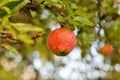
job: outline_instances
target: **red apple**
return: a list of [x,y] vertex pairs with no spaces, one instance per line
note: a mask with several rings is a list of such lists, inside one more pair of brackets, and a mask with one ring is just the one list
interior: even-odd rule
[[48,48],[54,53],[59,56],[65,56],[70,53],[75,46],[76,44],[76,37],[74,33],[72,33],[74,32],[66,28],[59,28],[57,29],[52,31],[49,35],[47,41]]
[[105,44],[100,50],[101,53],[105,55],[111,55],[113,51],[113,49],[111,45],[109,44]]

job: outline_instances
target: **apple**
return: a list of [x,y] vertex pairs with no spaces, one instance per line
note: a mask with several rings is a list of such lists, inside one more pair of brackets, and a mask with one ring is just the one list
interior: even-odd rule
[[111,55],[113,51],[113,49],[111,45],[109,44],[105,44],[102,48],[101,46],[100,52],[105,55]]
[[65,56],[69,54],[75,46],[76,44],[76,37],[73,31],[70,30],[66,28],[58,28],[58,29],[51,31],[48,37],[47,41],[47,45],[50,50],[55,54],[59,56]]

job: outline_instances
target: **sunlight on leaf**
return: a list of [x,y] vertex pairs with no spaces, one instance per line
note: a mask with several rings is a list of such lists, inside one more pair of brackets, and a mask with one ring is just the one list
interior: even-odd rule
[[77,16],[77,18],[76,16],[73,20],[77,21],[78,22],[80,23],[78,24],[89,26],[93,26],[93,23],[89,20],[85,18]]
[[1,9],[5,10],[7,13],[8,14],[12,13],[11,12],[11,10],[7,7],[2,7]]
[[34,42],[29,36],[25,35],[21,35],[23,34],[19,35],[16,37],[25,43],[29,44],[33,44]]
[[3,44],[2,46],[15,55],[18,55],[20,53],[12,46],[7,44]]
[[61,2],[63,1],[57,0],[46,0],[44,4],[46,4],[47,6],[47,4],[58,7],[59,8],[63,8],[61,7],[65,5]]
[[20,33],[25,32],[37,32],[44,31],[42,28],[35,26],[31,24],[18,23],[10,23],[16,30],[22,32]]

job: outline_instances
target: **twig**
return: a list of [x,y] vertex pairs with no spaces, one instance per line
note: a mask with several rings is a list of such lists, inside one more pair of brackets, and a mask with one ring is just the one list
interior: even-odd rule
[[36,38],[40,37],[46,33],[44,32],[40,32],[31,36],[32,39],[36,39]]
[[39,80],[39,73],[35,68],[36,75],[35,80]]
[[[23,42],[18,39],[13,38],[13,33],[12,32],[4,31],[0,31],[0,39],[1,37],[4,41],[12,43],[21,43]],[[34,40],[38,38],[39,37],[40,37],[44,34],[46,33],[44,32],[40,32],[32,35],[30,35],[30,38]]]
[[[100,12],[101,4],[101,0],[97,0],[98,5],[97,6],[97,7],[99,11],[97,15],[97,16],[99,20],[98,24],[99,26],[98,36],[100,36],[100,33],[101,29],[104,29],[105,36],[108,41],[110,41],[110,40],[107,33],[103,27],[101,23],[101,22],[104,18],[104,15],[101,15],[101,10]],[[101,40],[101,39],[100,38],[100,40]]]
[[99,23],[99,27],[98,36],[100,36],[100,32],[102,28],[102,26],[101,21],[102,21],[100,8],[101,6],[100,0],[97,0],[97,5],[98,3],[97,8],[99,10],[97,16],[99,20],[98,25]]

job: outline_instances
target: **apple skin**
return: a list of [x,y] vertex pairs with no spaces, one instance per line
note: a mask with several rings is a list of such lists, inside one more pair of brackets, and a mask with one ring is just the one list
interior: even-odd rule
[[105,55],[111,55],[113,51],[113,49],[111,45],[109,44],[105,44],[100,50],[101,53]]
[[76,44],[76,37],[73,31],[70,30],[66,28],[58,28],[58,29],[51,31],[51,32],[48,37],[47,41],[47,45],[50,50],[55,54],[59,56],[65,56],[69,54],[75,46]]

